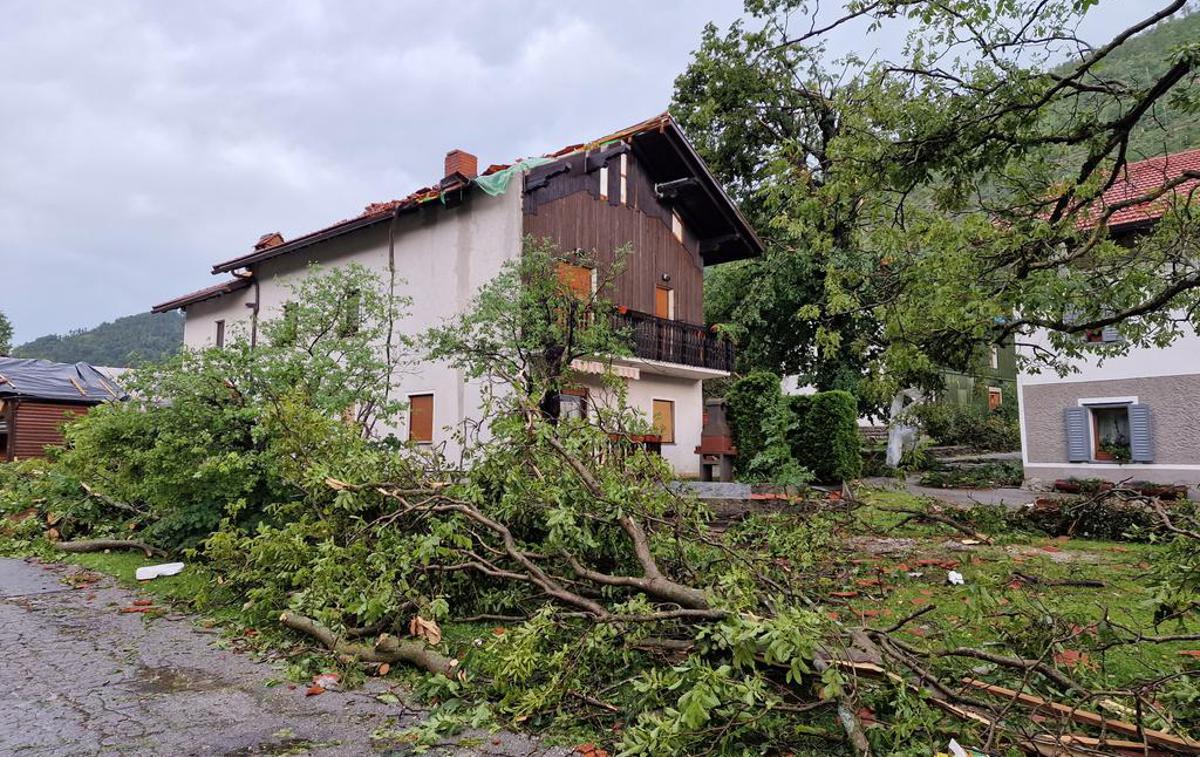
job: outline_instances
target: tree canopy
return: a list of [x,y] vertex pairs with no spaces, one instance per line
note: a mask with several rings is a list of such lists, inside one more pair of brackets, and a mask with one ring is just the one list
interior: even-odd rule
[[[865,378],[880,398],[904,385],[936,385],[940,368],[968,369],[990,343],[1036,343],[1032,362],[1060,370],[1091,346],[1079,336],[1089,330],[1115,325],[1125,339],[1098,349],[1111,352],[1172,341],[1195,314],[1200,276],[1191,199],[1169,191],[1188,176],[1163,184],[1164,219],[1133,248],[1108,235],[1104,223],[1119,208],[1101,203],[1103,192],[1120,181],[1135,137],[1141,146],[1164,144],[1157,117],[1168,110],[1189,117],[1200,109],[1195,82],[1200,45],[1186,34],[1173,45],[1138,49],[1154,66],[1108,66],[1141,33],[1184,13],[1184,0],[1172,1],[1096,48],[1075,33],[1093,0],[982,1],[860,0],[835,11],[797,0],[750,0],[746,17],[723,32],[710,24],[690,66],[676,81],[674,112],[716,172],[731,187],[769,243],[765,257],[712,275],[710,314],[739,336],[749,365],[807,375],[823,388],[844,388]],[[898,56],[830,55],[829,33],[854,26],[905,38]]]

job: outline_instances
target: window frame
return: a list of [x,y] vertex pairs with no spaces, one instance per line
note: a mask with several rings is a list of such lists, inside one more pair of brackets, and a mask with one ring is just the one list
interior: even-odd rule
[[215,324],[214,344],[219,350],[225,346],[226,338],[226,319],[216,319]]
[[1112,458],[1102,458],[1098,457],[1099,445],[1098,429],[1095,414],[1095,410],[1118,409],[1124,409],[1127,415],[1127,425],[1130,429],[1130,446],[1132,450],[1132,429],[1128,415],[1129,408],[1134,405],[1140,404],[1137,396],[1117,396],[1109,397],[1079,398],[1076,405],[1087,410],[1088,437],[1090,453],[1090,463],[1113,463]]

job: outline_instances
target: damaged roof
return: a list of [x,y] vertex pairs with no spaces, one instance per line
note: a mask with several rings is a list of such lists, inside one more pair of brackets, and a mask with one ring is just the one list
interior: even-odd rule
[[125,392],[103,373],[88,363],[61,363],[44,360],[0,357],[0,398],[18,398],[96,404],[111,400],[122,400],[127,398]]
[[[664,172],[664,180],[681,178],[680,174],[698,179],[716,217],[728,227],[728,238],[721,241],[729,248],[722,254],[717,248],[705,257],[706,262],[713,263],[761,254],[762,244],[748,222],[704,164],[669,113],[662,114],[590,141],[567,146],[542,157],[557,159],[597,149],[617,141],[629,142],[640,160],[646,163],[651,172]],[[291,240],[265,248],[257,248],[246,254],[215,264],[212,269],[213,274],[229,272],[295,251],[343,234],[389,220],[394,214],[413,211],[429,203],[442,200],[446,195],[470,189],[475,179],[456,175],[443,180],[440,184],[421,188],[400,199],[368,204],[361,214]],[[511,167],[519,161],[508,164],[492,164],[480,175],[488,176]]]

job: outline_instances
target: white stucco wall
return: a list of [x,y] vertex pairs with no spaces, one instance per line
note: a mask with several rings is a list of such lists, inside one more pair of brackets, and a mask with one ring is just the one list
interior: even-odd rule
[[[654,400],[668,400],[675,403],[675,443],[662,445],[662,455],[681,477],[699,477],[699,457],[694,450],[700,443],[703,421],[703,405],[702,380],[661,375],[642,369],[636,379],[625,379],[626,400],[628,407],[641,413],[648,423],[652,418]],[[589,401],[610,406],[614,403],[611,394],[602,388],[599,382],[585,380],[589,393]]]
[[[1167,347],[1159,348],[1132,347],[1124,356],[1105,358],[1102,363],[1097,357],[1082,358],[1074,363],[1078,371],[1062,377],[1051,371],[1044,371],[1036,375],[1022,369],[1018,377],[1018,385],[1027,385],[1168,376],[1200,373],[1200,338],[1192,329],[1185,327],[1185,334]],[[1044,334],[1037,334],[1022,341],[1049,347],[1049,341]],[[1020,354],[1027,357],[1032,354],[1032,346],[1023,346],[1018,349]]]
[[[409,314],[396,324],[401,332],[414,335],[462,311],[482,285],[496,276],[504,262],[520,255],[522,235],[521,194],[518,181],[506,193],[496,198],[476,193],[458,208],[431,207],[400,217],[395,228],[395,257],[398,279],[397,294],[412,298]],[[264,262],[256,270],[261,293],[260,322],[278,317],[290,294],[288,285],[304,277],[311,263],[334,266],[357,262],[387,279],[388,224],[384,223]],[[461,426],[466,418],[478,412],[480,387],[465,384],[460,372],[442,364],[423,363],[400,376],[395,394],[402,399],[411,394],[434,393],[434,444],[445,443],[448,456],[458,456],[449,429]],[[213,346],[217,319],[226,320],[226,340],[249,337],[250,307],[255,295],[254,286],[236,293],[186,308],[184,344],[192,349]],[[394,429],[401,437],[407,434],[406,428]]]

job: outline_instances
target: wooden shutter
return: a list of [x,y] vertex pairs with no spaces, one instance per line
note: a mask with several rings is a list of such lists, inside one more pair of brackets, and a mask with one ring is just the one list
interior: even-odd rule
[[1128,409],[1131,461],[1136,462],[1152,462],[1154,458],[1154,448],[1150,407],[1144,404],[1131,404]]
[[653,404],[653,421],[654,433],[660,436],[662,444],[674,443],[674,430],[675,426],[674,415],[674,401],[654,399]]
[[433,394],[409,395],[409,440],[414,442],[423,443],[433,442]]
[[654,315],[660,318],[667,319],[671,318],[670,309],[671,289],[661,286],[656,286],[655,295],[655,310]]
[[559,279],[569,290],[582,299],[589,299],[592,294],[592,269],[559,261],[558,266],[558,273]]
[[1083,407],[1071,407],[1064,410],[1068,458],[1068,462],[1087,462],[1091,460],[1089,437],[1088,409]]

